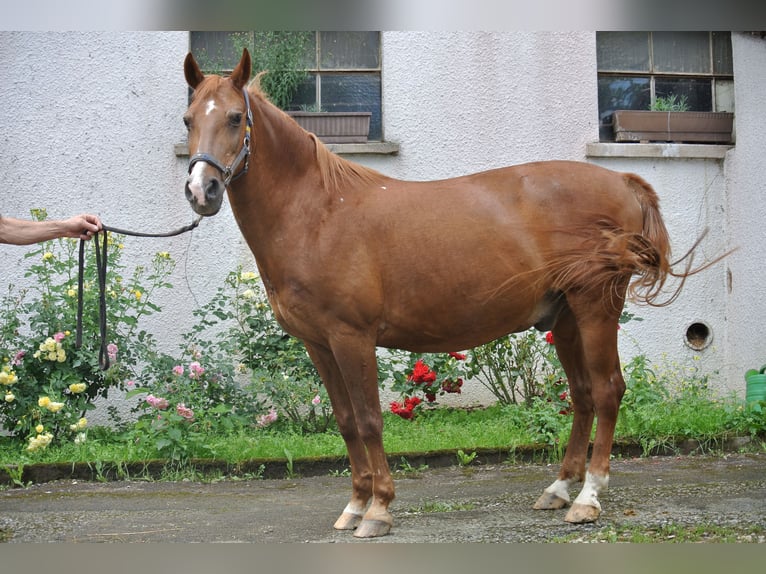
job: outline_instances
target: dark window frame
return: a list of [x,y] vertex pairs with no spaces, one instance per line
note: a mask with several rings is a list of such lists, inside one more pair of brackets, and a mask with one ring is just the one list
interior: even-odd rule
[[[660,69],[655,52],[658,37],[666,42],[674,34],[695,34],[699,36],[701,32],[648,32],[597,32],[597,70],[600,141],[613,141],[612,114],[616,109],[649,109],[659,95],[668,95],[674,93],[673,86],[680,92],[695,94],[695,88],[700,94],[699,102],[692,96],[690,111],[733,111],[733,98],[729,106],[723,107],[725,84],[734,85],[730,32],[707,31],[707,70],[698,69],[691,71]],[[631,35],[635,38],[645,35],[647,43],[647,61],[626,63],[624,69],[602,64],[602,38]],[[612,102],[618,98],[622,98],[622,105],[609,105],[608,101]],[[704,91],[709,84],[709,95]],[[619,88],[625,90],[621,95]]]

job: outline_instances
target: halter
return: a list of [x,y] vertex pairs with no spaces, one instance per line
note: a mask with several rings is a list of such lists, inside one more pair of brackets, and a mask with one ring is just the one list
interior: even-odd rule
[[[246,88],[242,89],[246,106],[247,114],[245,134],[242,147],[239,153],[234,160],[229,166],[224,166],[221,162],[211,155],[207,153],[196,153],[190,159],[187,173],[191,173],[193,167],[196,163],[201,161],[207,163],[220,171],[224,178],[224,187],[228,187],[231,181],[235,180],[247,173],[249,160],[251,129],[253,125],[253,118],[248,95]],[[234,172],[244,160],[244,167],[234,176]]]

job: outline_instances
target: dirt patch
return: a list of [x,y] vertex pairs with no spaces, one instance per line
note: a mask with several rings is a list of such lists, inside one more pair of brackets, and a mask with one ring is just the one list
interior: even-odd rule
[[[396,479],[397,497],[392,506],[395,522],[391,534],[374,542],[514,542],[598,539],[599,532],[608,541],[627,529],[641,528],[669,533],[668,525],[711,525],[743,532],[742,541],[762,541],[766,525],[766,454],[717,456],[691,456],[636,458],[613,461],[610,487],[601,500],[604,511],[597,524],[573,526],[563,522],[565,511],[532,511],[531,506],[544,487],[554,479],[559,465],[529,463],[433,468],[407,473]],[[335,532],[331,526],[350,495],[350,477],[327,475],[287,479],[227,480],[214,483],[130,481],[96,483],[70,479],[0,492],[0,527],[10,542],[358,542],[347,532]]]

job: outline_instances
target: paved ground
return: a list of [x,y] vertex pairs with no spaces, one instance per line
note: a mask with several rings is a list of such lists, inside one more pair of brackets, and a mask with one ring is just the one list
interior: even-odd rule
[[[586,538],[599,530],[637,523],[651,530],[672,523],[687,525],[701,523],[736,527],[744,532],[753,526],[760,534],[743,536],[743,540],[763,542],[766,529],[766,453],[751,455],[660,457],[613,461],[610,489],[602,498],[604,513],[595,525],[573,526],[563,522],[564,511],[532,511],[531,506],[544,487],[554,480],[558,465],[504,464],[429,469],[396,479],[397,497],[392,507],[396,523],[390,535],[375,542],[505,542],[548,541],[562,537]],[[13,542],[357,542],[349,533],[333,531],[332,524],[346,503],[350,488],[349,477],[326,475],[306,478],[263,480],[227,480],[214,483],[125,481],[98,483],[68,480],[0,491],[0,535]]]

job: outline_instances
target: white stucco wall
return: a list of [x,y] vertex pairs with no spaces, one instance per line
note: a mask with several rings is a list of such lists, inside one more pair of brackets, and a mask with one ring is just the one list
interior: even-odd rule
[[[183,195],[187,158],[176,157],[172,145],[186,139],[181,119],[186,107],[187,88],[181,67],[189,44],[188,32],[26,33],[0,32],[0,126],[0,161],[4,182],[0,214],[28,218],[30,208],[45,207],[52,219],[86,211],[97,213],[107,225],[141,231],[168,231],[190,222],[193,215]],[[192,324],[191,310],[195,300],[205,304],[214,291],[222,270],[233,269],[243,254],[243,244],[227,207],[221,217],[209,219],[192,234],[170,239],[127,239],[122,262],[130,267],[147,263],[157,251],[170,251],[179,264],[171,281],[177,288],[156,300],[163,307],[163,316],[151,317],[147,325],[171,351],[177,347],[180,334]],[[23,263],[24,247],[0,245],[0,267],[4,280],[25,281],[10,270]]]
[[760,368],[766,361],[766,271],[764,260],[766,233],[766,184],[766,60],[766,40],[747,34],[731,34],[734,62],[737,146],[727,154],[724,171],[726,186],[726,211],[724,221],[730,245],[739,248],[726,262],[731,275],[730,286],[726,291],[725,310],[727,316],[726,365],[729,383],[744,393],[744,371],[750,368]]
[[[657,188],[676,252],[680,256],[706,225],[712,231],[700,254],[712,258],[733,243],[741,248],[723,264],[690,280],[678,301],[669,308],[634,310],[645,321],[627,325],[621,337],[624,360],[639,350],[654,360],[684,361],[721,374],[718,385],[741,391],[741,373],[766,361],[759,325],[764,316],[763,273],[760,268],[763,209],[759,201],[765,173],[762,162],[766,96],[766,40],[733,34],[738,144],[725,160],[586,158],[586,144],[598,140],[595,32],[511,32],[493,33],[425,32],[385,32],[382,36],[384,138],[400,145],[399,155],[350,157],[396,177],[417,180],[438,179],[521,162],[548,159],[586,160],[643,175]],[[192,216],[182,193],[187,158],[174,156],[173,145],[186,139],[181,117],[185,109],[187,89],[181,65],[188,48],[188,32],[28,33],[0,32],[0,162],[5,184],[0,213],[25,218],[32,207],[46,207],[53,218],[84,211],[97,212],[107,224],[141,230],[167,230],[189,222]],[[170,251],[178,263],[173,292],[158,300],[164,312],[146,325],[170,351],[178,347],[181,334],[193,324],[192,308],[209,300],[225,274],[239,263],[254,267],[226,203],[219,216],[207,219],[192,234],[172,239],[126,241],[125,264],[146,264],[156,251]],[[702,320],[713,329],[713,344],[701,353],[692,352],[683,342],[689,323]],[[14,269],[23,264],[24,247],[0,246],[1,281],[25,282]],[[481,389],[465,401],[484,400]],[[731,269],[731,292],[727,291],[727,269]]]

